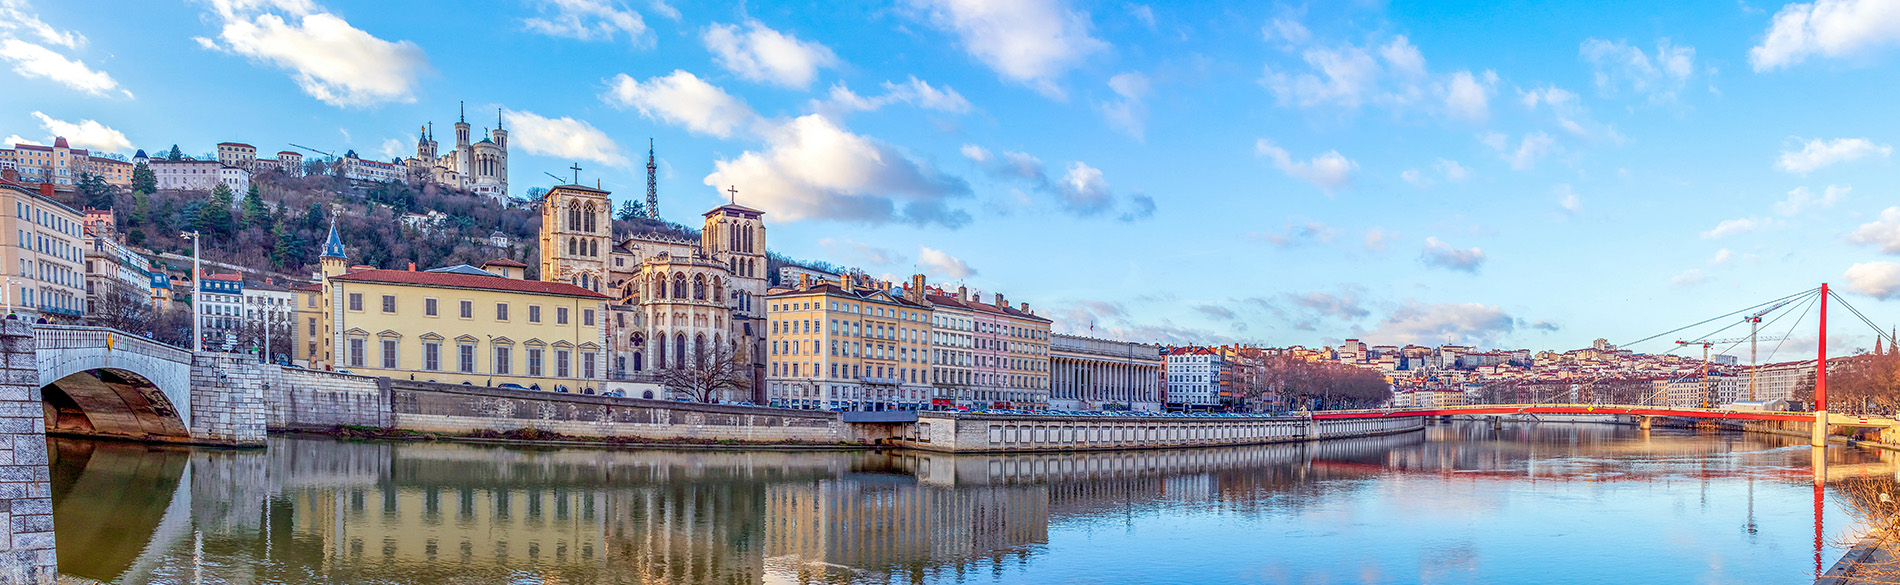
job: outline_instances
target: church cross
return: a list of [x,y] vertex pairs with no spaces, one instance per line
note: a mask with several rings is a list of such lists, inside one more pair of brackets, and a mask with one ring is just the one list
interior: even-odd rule
[[576,161],[569,169],[574,171],[574,184],[578,184],[578,174],[582,169]]
[[730,196],[729,203],[736,203],[736,186],[729,186],[728,192]]

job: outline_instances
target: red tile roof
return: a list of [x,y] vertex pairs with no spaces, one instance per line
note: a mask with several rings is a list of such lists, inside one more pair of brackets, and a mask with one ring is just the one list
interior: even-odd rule
[[564,283],[525,280],[500,277],[438,272],[424,272],[372,269],[352,272],[329,278],[342,281],[425,286],[431,287],[476,289],[583,298],[605,299],[610,297],[580,287]]

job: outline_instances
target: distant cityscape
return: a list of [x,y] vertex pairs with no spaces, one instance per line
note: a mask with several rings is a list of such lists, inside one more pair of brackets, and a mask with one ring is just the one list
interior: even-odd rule
[[[149,314],[190,310],[205,348],[232,351],[271,347],[271,359],[302,367],[524,389],[833,410],[1281,411],[1347,402],[1363,406],[1438,406],[1514,400],[1635,400],[1678,407],[1797,401],[1814,374],[1812,360],[1745,365],[1727,354],[1708,358],[1631,352],[1599,339],[1591,347],[1560,351],[1381,345],[1351,339],[1331,347],[1264,347],[1242,344],[1172,346],[1056,333],[1055,321],[1001,294],[930,283],[923,274],[896,284],[850,269],[831,271],[768,259],[765,213],[734,202],[706,211],[697,240],[666,233],[619,233],[610,192],[573,183],[535,191],[529,205],[542,219],[533,244],[498,231],[476,242],[496,250],[490,262],[430,268],[351,265],[352,234],[332,228],[321,250],[321,272],[301,275],[202,258],[204,277],[193,279],[187,255],[132,246],[118,228],[123,213],[74,205],[89,182],[120,193],[146,189],[199,194],[256,192],[252,184],[325,173],[354,185],[397,184],[455,190],[479,198],[508,202],[507,135],[500,122],[473,145],[465,116],[454,125],[455,149],[441,154],[429,124],[422,127],[415,157],[382,162],[302,148],[262,159],[253,145],[226,141],[201,160],[174,147],[154,157],[141,150],[129,160],[70,147],[65,139],[0,149],[1,198],[12,199],[4,273],[8,310],[23,319],[93,324],[123,310],[115,299],[132,298]],[[1374,397],[1293,392],[1286,379],[1290,364],[1325,364],[1329,376],[1376,375],[1385,388]],[[402,228],[424,234],[452,219],[437,209],[399,216]],[[642,217],[654,218],[658,194],[650,190]],[[677,372],[704,373],[691,383]],[[509,259],[532,254],[537,265]]]

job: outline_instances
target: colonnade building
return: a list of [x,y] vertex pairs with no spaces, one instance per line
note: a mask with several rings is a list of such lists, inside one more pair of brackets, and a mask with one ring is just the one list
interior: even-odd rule
[[1163,406],[1160,388],[1160,347],[1156,345],[1055,334],[1050,341],[1051,385],[1049,402],[1050,408],[1060,410],[1118,410],[1161,411]]

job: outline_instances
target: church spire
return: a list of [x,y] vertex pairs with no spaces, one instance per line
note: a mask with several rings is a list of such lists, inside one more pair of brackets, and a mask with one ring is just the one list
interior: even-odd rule
[[466,110],[465,101],[458,101],[459,112],[458,117],[458,121],[461,123],[466,123]]
[[345,259],[347,258],[344,246],[337,231],[334,217],[332,217],[328,236],[323,246],[321,257],[326,258],[332,258]]
[[503,130],[502,120],[503,122],[503,110],[500,106],[497,109],[497,126],[494,128],[497,130]]

